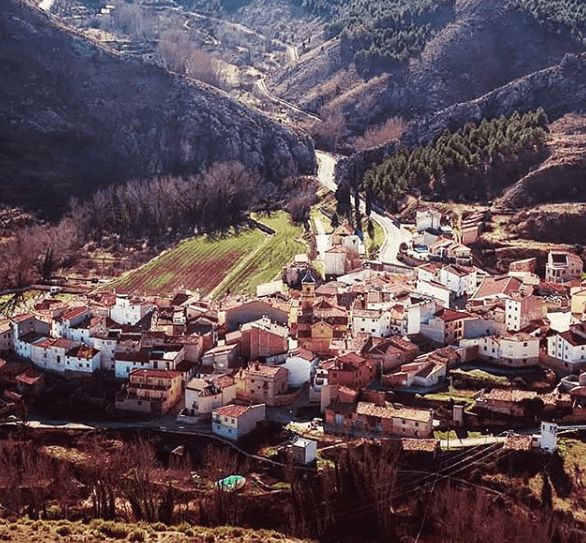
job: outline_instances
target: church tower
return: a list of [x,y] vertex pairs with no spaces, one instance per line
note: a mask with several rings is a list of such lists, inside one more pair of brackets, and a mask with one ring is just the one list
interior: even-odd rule
[[315,280],[310,271],[308,270],[304,276],[301,282],[302,291],[301,292],[301,307],[303,311],[313,306],[313,304],[315,301]]

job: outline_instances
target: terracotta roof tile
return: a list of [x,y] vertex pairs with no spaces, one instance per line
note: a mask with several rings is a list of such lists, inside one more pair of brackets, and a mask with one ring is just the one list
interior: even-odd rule
[[221,416],[236,418],[239,418],[244,415],[249,411],[249,407],[240,405],[230,404],[232,405],[228,405],[219,408],[214,412]]

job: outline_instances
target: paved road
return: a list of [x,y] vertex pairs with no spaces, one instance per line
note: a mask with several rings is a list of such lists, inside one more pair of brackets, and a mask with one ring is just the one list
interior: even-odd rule
[[[393,220],[387,217],[373,211],[371,214],[372,219],[380,225],[384,232],[385,236],[385,240],[379,252],[379,260],[388,264],[401,264],[397,259],[400,243],[410,241],[411,235],[408,230],[395,226]],[[333,192],[338,188],[335,179],[335,167],[337,160],[333,155],[320,151],[316,151],[316,155],[318,163],[318,179],[321,184]],[[362,212],[365,213],[365,203],[361,200],[360,207]]]
[[266,98],[271,101],[279,105],[290,109],[295,112],[303,115],[313,120],[321,121],[320,117],[316,115],[303,110],[291,103],[286,101],[271,93],[266,86],[265,82],[265,78],[264,74],[261,78],[256,81],[256,85],[261,94]]
[[405,265],[397,259],[400,245],[404,242],[408,244],[411,239],[412,235],[406,228],[395,226],[393,220],[388,217],[379,214],[373,211],[370,216],[383,228],[385,235],[385,241],[379,251],[379,255],[378,259],[384,263],[391,264],[398,264]]
[[315,154],[318,162],[318,178],[320,183],[334,193],[337,189],[337,186],[335,178],[335,167],[337,160],[333,155],[320,151],[316,150]]
[[[321,120],[319,116],[313,114],[303,110],[291,103],[271,93],[266,86],[264,75],[256,82],[256,86],[261,94],[268,100],[314,120]],[[268,38],[259,32],[241,24],[213,17],[195,11],[191,11],[187,14],[198,19],[208,20],[227,27],[264,40]],[[280,40],[274,38],[270,38],[271,42],[287,50],[287,56],[292,64],[297,63],[299,59],[297,48]],[[185,27],[191,28],[186,20]]]

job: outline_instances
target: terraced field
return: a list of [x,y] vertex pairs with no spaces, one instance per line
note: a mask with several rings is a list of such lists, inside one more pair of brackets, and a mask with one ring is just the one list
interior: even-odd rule
[[238,266],[214,292],[215,296],[228,292],[236,293],[255,294],[257,285],[277,279],[280,275],[282,267],[293,259],[296,254],[307,252],[307,244],[302,240],[303,232],[303,227],[291,224],[288,214],[280,210],[269,217],[265,216],[260,217],[256,216],[254,218],[276,231],[275,235],[268,237],[262,247],[258,248],[242,265]]
[[269,217],[255,218],[277,232],[271,236],[256,229],[244,230],[225,238],[211,239],[202,236],[181,242],[178,246],[162,254],[141,267],[125,275],[107,286],[117,292],[143,295],[163,294],[171,293],[175,288],[199,289],[202,294],[217,296],[227,292],[254,294],[257,285],[274,279],[278,276],[283,265],[292,260],[295,254],[306,251],[306,245],[301,239],[304,228],[290,224],[288,215],[284,212],[278,212]]
[[174,289],[182,287],[192,290],[199,289],[203,295],[207,295],[222,282],[231,269],[266,241],[267,236],[257,229],[243,231],[225,238],[211,239],[203,236],[183,241],[175,248],[163,253],[140,268],[125,275],[108,286],[117,292],[148,295],[171,293]]

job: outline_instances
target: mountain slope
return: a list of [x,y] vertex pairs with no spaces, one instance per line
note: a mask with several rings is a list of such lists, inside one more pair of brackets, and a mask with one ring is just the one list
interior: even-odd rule
[[457,103],[469,101],[511,81],[558,63],[566,53],[578,53],[584,49],[583,43],[567,29],[561,28],[554,30],[536,20],[528,12],[512,8],[507,0],[455,0],[444,8],[453,12],[452,17],[445,16],[434,33],[430,33],[422,51],[401,64],[380,58],[362,64],[355,60],[356,48],[364,45],[342,33],[341,39],[327,43],[321,54],[316,54],[320,49],[319,42],[315,42],[316,50],[301,56],[295,72],[278,74],[270,81],[277,94],[302,106],[315,109],[324,101],[344,111],[351,133],[359,133],[367,125],[379,125],[385,119],[395,116],[413,119],[431,114]]
[[[550,154],[546,160],[506,190],[502,199],[502,204],[508,207],[527,207],[539,204],[558,202],[586,202],[586,118],[582,115],[571,114],[564,117],[551,125],[549,142]],[[551,183],[554,178],[556,183]]]
[[[337,178],[345,183],[360,183],[366,170],[381,162],[385,156],[393,155],[401,145],[410,148],[432,142],[447,129],[454,131],[471,122],[479,123],[483,119],[492,119],[504,116],[509,116],[516,110],[522,113],[543,108],[550,123],[567,114],[576,111],[583,111],[586,107],[586,54],[578,55],[569,54],[565,56],[558,65],[535,72],[492,91],[474,100],[452,106],[413,123],[399,141],[394,141],[353,155],[339,162],[337,168]],[[510,184],[514,183],[519,178],[510,178]]]
[[264,179],[278,183],[289,175],[314,173],[315,169],[313,145],[310,139],[236,103],[215,89],[103,48],[58,25],[58,20],[19,0],[0,0],[0,201],[41,208],[50,214],[62,206],[70,196],[88,194],[100,186],[133,178],[198,172],[216,161],[239,160],[252,171],[260,173]]

